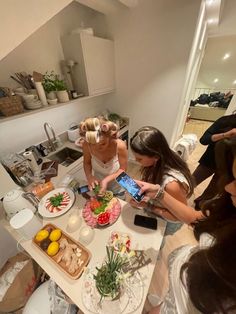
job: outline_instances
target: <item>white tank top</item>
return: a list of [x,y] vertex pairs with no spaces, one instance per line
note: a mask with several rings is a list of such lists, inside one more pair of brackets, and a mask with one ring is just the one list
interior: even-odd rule
[[[112,174],[116,172],[120,169],[120,165],[117,153],[112,159],[105,163],[101,161],[95,156],[90,151],[91,155],[91,163],[94,174],[95,177],[100,180],[104,179],[107,176]],[[124,192],[124,189],[114,180],[110,182],[109,183],[107,189],[110,190],[115,194],[119,194]]]
[[116,154],[112,159],[105,163],[101,161],[91,153],[91,162],[94,173],[98,173],[98,174],[103,176],[104,177],[108,175],[112,174],[118,171],[120,167],[120,164],[118,159],[118,155]]

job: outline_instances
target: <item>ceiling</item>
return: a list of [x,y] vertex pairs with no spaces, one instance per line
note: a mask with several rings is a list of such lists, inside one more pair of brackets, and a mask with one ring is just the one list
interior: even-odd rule
[[[204,57],[201,66],[198,78],[197,86],[200,87],[207,86],[212,87],[231,88],[236,88],[236,35],[231,36],[217,37],[208,39]],[[226,58],[226,54],[230,55],[228,58],[224,59],[224,55]],[[201,82],[202,86],[199,86]],[[216,83],[216,78],[218,80]]]
[[[236,88],[236,31],[223,35],[222,30],[226,30],[225,26],[230,19],[228,19],[229,13],[235,5],[235,0],[226,0],[223,2],[219,0],[206,0],[209,36],[208,38],[204,56],[202,62],[199,73],[196,87],[219,88],[224,88],[228,89],[232,88]],[[225,54],[229,54],[229,57],[224,59]],[[209,24],[209,19],[212,19],[214,22]],[[232,27],[235,24],[230,23]],[[217,20],[219,21],[215,24]]]

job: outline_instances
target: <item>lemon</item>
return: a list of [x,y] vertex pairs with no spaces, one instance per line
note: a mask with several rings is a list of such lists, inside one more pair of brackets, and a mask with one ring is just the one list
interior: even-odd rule
[[55,241],[53,243],[52,241],[49,245],[47,249],[47,253],[49,256],[53,256],[57,254],[59,250],[59,243]]
[[49,239],[52,241],[56,241],[60,239],[61,235],[61,230],[59,229],[54,229],[50,234]]
[[43,229],[44,230],[41,230],[36,234],[35,239],[37,242],[40,242],[47,238],[49,236],[49,232],[48,231]]

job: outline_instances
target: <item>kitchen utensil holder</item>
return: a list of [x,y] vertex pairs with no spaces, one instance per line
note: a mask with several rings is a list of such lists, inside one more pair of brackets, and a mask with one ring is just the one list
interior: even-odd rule
[[5,92],[8,96],[0,98],[0,109],[1,113],[5,116],[11,116],[20,113],[24,111],[24,106],[23,108],[21,97],[18,95],[11,95],[11,90],[8,88],[0,88],[5,91]]

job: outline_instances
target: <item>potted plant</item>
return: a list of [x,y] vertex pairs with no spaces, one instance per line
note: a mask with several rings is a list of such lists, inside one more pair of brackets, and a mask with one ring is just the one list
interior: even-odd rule
[[54,83],[54,82],[56,78],[56,74],[55,76],[54,71],[51,71],[51,73],[46,72],[43,76],[43,79],[42,84],[45,91],[47,95],[47,99],[53,100],[57,98],[56,95],[56,87]]
[[51,73],[46,72],[44,76],[43,74],[43,79],[42,84],[46,93],[47,93],[47,97],[49,100],[53,100],[57,98],[58,98],[59,102],[65,102],[69,101],[69,96],[68,94],[66,85],[64,80],[60,79],[59,75],[55,74],[54,71],[51,71]]
[[121,292],[122,283],[127,274],[124,273],[123,268],[126,263],[127,263],[127,259],[122,257],[121,255],[115,252],[113,247],[106,247],[107,255],[107,259],[103,265],[99,268],[96,268],[97,274],[93,276],[96,282],[96,286],[97,290],[101,296],[100,302],[104,298],[109,298],[113,300],[119,296]]
[[58,75],[56,75],[55,78],[54,83],[56,90],[56,92],[59,102],[65,102],[69,101],[69,96],[67,90],[66,84],[64,80],[60,79]]

